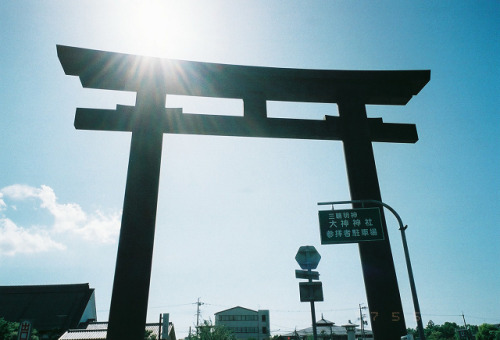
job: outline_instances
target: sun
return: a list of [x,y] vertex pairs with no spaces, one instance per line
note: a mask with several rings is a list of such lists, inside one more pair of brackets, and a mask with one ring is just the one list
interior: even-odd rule
[[191,16],[195,13],[190,7],[191,2],[187,1],[171,1],[148,0],[144,1],[135,1],[127,3],[128,7],[126,19],[124,18],[128,33],[126,37],[128,43],[133,45],[133,49],[138,51],[143,55],[164,56],[185,54],[196,34],[193,23],[195,19]]

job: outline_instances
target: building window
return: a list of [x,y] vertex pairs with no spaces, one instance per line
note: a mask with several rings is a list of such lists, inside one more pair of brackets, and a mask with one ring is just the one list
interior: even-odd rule
[[235,333],[254,333],[254,334],[258,332],[258,328],[256,327],[229,327],[227,328]]
[[266,322],[266,315],[262,315],[262,322]]
[[[219,315],[218,317],[218,321],[258,321],[258,315]],[[265,316],[263,316],[263,321],[265,321]]]
[[262,327],[262,334],[267,334],[267,327]]

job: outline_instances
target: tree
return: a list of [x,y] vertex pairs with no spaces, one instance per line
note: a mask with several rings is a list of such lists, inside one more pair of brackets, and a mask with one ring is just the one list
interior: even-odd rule
[[153,334],[153,331],[149,330],[145,330],[144,339],[145,340],[157,340],[157,338],[155,334]]
[[436,334],[432,334],[435,333],[438,329],[436,328],[438,328],[432,320],[429,320],[424,330],[424,332],[426,339],[432,339],[432,340],[436,339]]
[[440,327],[440,331],[445,339],[455,339],[457,330],[460,327],[454,322],[446,322],[441,326]]
[[217,326],[213,325],[211,321],[204,320],[202,326],[198,327],[198,334],[189,336],[189,340],[236,340],[236,338],[232,331],[228,329],[224,326]]
[[[458,339],[457,331],[460,327],[456,323],[452,322],[446,322],[442,325],[436,325],[431,319],[427,324],[426,328],[424,329],[424,333],[427,340],[454,340]],[[412,329],[407,329],[407,333],[413,335],[414,339],[418,338],[419,336],[417,329]]]
[[416,329],[408,328],[407,329],[406,334],[411,334],[415,340],[418,336],[418,333]]
[[431,340],[441,340],[445,339],[442,333],[438,330],[433,330],[427,337],[426,335],[426,339]]
[[483,324],[478,327],[478,331],[476,335],[476,339],[479,340],[496,340],[500,339],[500,330],[497,326],[489,324]]
[[[17,322],[11,322],[7,321],[3,318],[0,318],[0,339],[5,340],[17,340],[18,337],[19,327],[20,324]],[[32,329],[30,340],[39,340],[38,336],[38,332],[34,329]]]

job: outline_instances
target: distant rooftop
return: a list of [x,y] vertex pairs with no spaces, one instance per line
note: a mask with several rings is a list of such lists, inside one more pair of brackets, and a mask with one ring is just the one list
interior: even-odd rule
[[[330,336],[347,336],[347,332],[344,326],[338,326],[333,322],[323,318],[316,322],[317,327],[317,334],[320,339],[326,335],[330,340]],[[299,337],[313,335],[313,330],[312,326],[307,328],[281,335],[286,337],[301,336]],[[373,338],[373,331],[366,329],[364,331],[366,338]],[[361,329],[358,326],[355,330],[356,337],[362,333]],[[349,325],[354,325],[349,321]]]
[[95,310],[94,289],[89,287],[88,283],[82,284],[44,285],[8,286],[0,286],[0,316],[9,321],[18,322],[24,320],[28,320],[32,323],[33,327],[40,331],[59,329],[65,330],[71,328],[76,328],[80,322],[87,321],[84,316],[95,319],[96,314]]
[[[63,334],[58,340],[105,340],[107,335],[108,322],[92,322],[79,329],[70,329]],[[149,331],[152,333],[149,335],[157,337],[155,339],[160,339],[160,323],[147,323],[144,331]],[[173,324],[169,322],[168,331],[168,340],[176,340],[174,328]]]
[[221,313],[225,313],[232,310],[237,309],[242,309],[250,312],[257,313],[258,313],[258,311],[252,310],[251,309],[239,306],[237,306],[221,311],[215,313],[215,315],[217,315]]

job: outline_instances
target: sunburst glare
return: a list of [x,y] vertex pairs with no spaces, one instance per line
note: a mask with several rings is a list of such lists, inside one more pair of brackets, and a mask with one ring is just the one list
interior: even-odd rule
[[190,7],[189,2],[148,0],[149,1],[132,1],[126,8],[128,9],[124,20],[129,20],[129,31],[127,45],[132,45],[134,50],[143,55],[165,56],[182,54],[189,50],[190,42],[195,34],[195,25],[192,24],[192,16],[193,12]]

